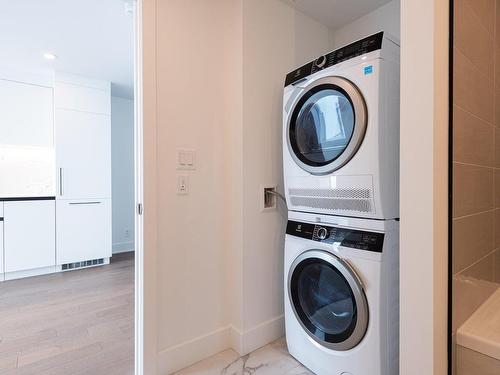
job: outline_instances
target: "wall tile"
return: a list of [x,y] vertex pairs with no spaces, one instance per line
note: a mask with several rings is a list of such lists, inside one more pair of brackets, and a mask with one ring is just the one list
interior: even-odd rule
[[495,169],[495,182],[494,180],[495,186],[495,206],[498,208],[500,208],[500,169]]
[[[485,26],[487,19],[481,19],[471,6],[467,0],[457,0],[454,43],[457,48],[482,72],[486,74],[489,78],[493,77],[494,56],[495,52],[494,45],[494,39],[492,33],[489,33]],[[492,14],[494,9],[486,3],[476,8],[482,12],[486,12],[489,7]]]
[[500,249],[497,249],[494,254],[494,280],[496,283],[500,283]]
[[[491,37],[494,37],[495,31],[495,0],[466,0],[466,2],[474,12],[476,16],[480,21],[482,25],[487,31]],[[459,0],[456,2],[458,3],[461,1]]]
[[494,213],[490,211],[453,220],[453,240],[454,248],[453,265],[454,273],[460,272],[479,260],[486,255],[494,250]]
[[500,168],[500,128],[495,127],[495,139],[494,144],[495,162],[495,166],[496,168]]
[[494,123],[494,115],[495,111],[494,100],[494,80],[483,73],[476,67],[472,63],[461,51],[455,48],[454,53],[454,98],[455,104],[469,112],[492,124]]
[[[495,127],[485,122],[473,115],[454,105],[453,120],[453,160],[455,161],[488,166],[494,166],[495,150]],[[499,148],[498,162],[500,166],[500,150]],[[500,139],[500,128],[497,135]]]
[[493,192],[494,174],[493,169],[489,168],[457,163],[453,163],[453,216],[458,217],[490,210],[494,208],[494,190]]
[[487,281],[494,282],[494,262],[495,264],[494,256],[494,252],[492,252],[468,268],[461,272],[462,275],[478,280],[482,280]]
[[[500,101],[500,70],[498,70],[497,79],[495,84],[494,87],[495,103],[497,102],[495,101]],[[500,128],[500,105],[495,105],[494,115],[495,117],[495,125]]]
[[495,242],[495,247],[496,249],[500,248],[500,209],[496,209],[494,212],[494,218],[495,224],[494,223]]

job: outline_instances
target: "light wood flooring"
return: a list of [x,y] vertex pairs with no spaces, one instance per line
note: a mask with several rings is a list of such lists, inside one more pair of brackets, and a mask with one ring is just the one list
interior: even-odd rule
[[91,375],[124,375],[133,374],[134,366],[134,260],[130,253],[114,256],[110,265],[87,269],[11,281],[0,283],[0,374],[4,375]]

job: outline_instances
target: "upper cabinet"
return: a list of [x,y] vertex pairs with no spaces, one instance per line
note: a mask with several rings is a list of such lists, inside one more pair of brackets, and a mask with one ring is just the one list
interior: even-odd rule
[[54,115],[53,88],[32,84],[0,79],[0,177],[0,197],[54,196],[55,192],[54,153]]
[[111,129],[110,86],[109,82],[98,81],[70,75],[56,75],[55,90],[56,158],[57,190],[57,198],[71,200],[96,198],[103,199],[111,197]]

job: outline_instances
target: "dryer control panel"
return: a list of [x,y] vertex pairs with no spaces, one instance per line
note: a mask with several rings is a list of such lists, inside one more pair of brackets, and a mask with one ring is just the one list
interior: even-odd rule
[[287,74],[285,81],[285,87],[303,79],[316,72],[344,61],[363,54],[378,50],[382,48],[383,32],[378,33],[370,36],[333,51],[326,55],[318,57],[317,59]]
[[286,234],[318,242],[330,244],[336,244],[340,246],[369,251],[381,253],[383,249],[384,233],[362,231],[358,230],[322,225],[324,224],[313,224],[288,220]]

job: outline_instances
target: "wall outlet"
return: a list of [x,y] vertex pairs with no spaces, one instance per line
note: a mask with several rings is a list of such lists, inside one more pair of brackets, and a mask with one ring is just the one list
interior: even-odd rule
[[278,186],[274,185],[261,185],[261,211],[268,211],[275,210],[277,205],[277,199],[276,195],[268,193],[271,192],[276,192]]
[[189,176],[185,175],[179,175],[178,178],[177,194],[180,195],[187,195],[189,192]]
[[131,238],[130,237],[130,230],[128,229],[126,229],[124,233],[124,237],[127,239]]

